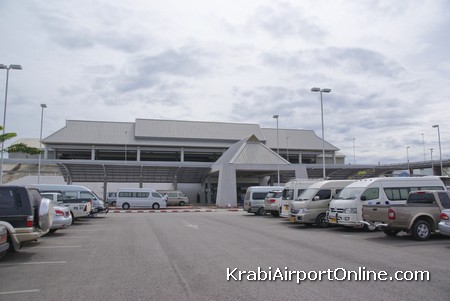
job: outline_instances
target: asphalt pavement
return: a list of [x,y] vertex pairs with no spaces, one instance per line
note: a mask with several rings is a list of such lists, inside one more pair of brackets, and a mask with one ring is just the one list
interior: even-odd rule
[[[207,212],[175,212],[164,214],[154,214],[149,212],[117,213],[112,212],[93,218],[78,220],[69,228],[44,237],[26,246],[16,253],[6,255],[0,262],[0,300],[242,300],[448,300],[450,277],[450,238],[435,235],[427,242],[412,241],[411,236],[387,237],[381,232],[366,232],[362,230],[347,230],[339,227],[322,229],[293,224],[284,219],[267,216],[257,216],[241,211],[218,210]],[[398,271],[429,271],[430,281],[392,281],[368,280],[364,281],[328,279],[326,271],[338,271],[338,277],[342,278],[344,271],[384,271],[391,277]],[[297,275],[318,276],[322,271],[322,279],[297,281]],[[268,278],[270,273],[275,279],[255,282],[253,277]],[[291,272],[292,279],[275,277],[277,269],[285,277]]]

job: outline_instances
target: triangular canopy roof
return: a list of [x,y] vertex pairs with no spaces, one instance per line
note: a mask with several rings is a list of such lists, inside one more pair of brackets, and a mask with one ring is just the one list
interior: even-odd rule
[[238,142],[234,144],[213,164],[213,168],[220,165],[229,164],[275,164],[285,164],[289,165],[290,163],[282,157],[262,143],[255,135],[251,135],[251,136]]

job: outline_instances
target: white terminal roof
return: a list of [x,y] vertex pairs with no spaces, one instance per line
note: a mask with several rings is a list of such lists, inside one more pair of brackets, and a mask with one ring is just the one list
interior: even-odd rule
[[[273,149],[277,148],[277,129],[262,128],[257,124],[213,122],[164,120],[152,119],[137,119],[133,122],[117,122],[70,120],[66,121],[66,126],[44,139],[43,144],[65,144],[128,145],[154,146],[215,147],[227,147],[236,142],[254,135],[257,139]],[[311,130],[278,129],[280,149],[322,150],[322,139]],[[325,150],[338,151],[335,146],[325,142]]]

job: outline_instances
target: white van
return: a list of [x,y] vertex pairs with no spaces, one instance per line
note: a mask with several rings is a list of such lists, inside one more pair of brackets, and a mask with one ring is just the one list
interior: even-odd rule
[[325,180],[323,181],[319,181],[311,185],[300,194],[298,198],[294,201],[292,203],[290,211],[290,221],[292,222],[306,224],[314,224],[318,227],[328,227],[328,220],[326,215],[329,208],[329,204],[332,199],[348,185],[356,181],[354,180]]
[[297,199],[300,194],[307,188],[319,180],[297,179],[293,179],[286,183],[282,195],[282,200],[281,204],[280,215],[282,217],[290,217],[290,207],[292,202]]
[[62,198],[67,199],[92,199],[92,213],[107,213],[108,211],[104,203],[94,192],[87,188],[83,186],[75,185],[48,184],[32,184],[31,187],[38,189],[40,193],[51,192],[58,192],[62,194]]
[[349,227],[364,227],[362,213],[364,204],[377,204],[381,205],[400,204],[405,204],[408,196],[409,192],[420,190],[444,190],[447,188],[443,181],[448,181],[448,178],[443,178],[436,176],[426,176],[424,177],[395,177],[371,178],[359,180],[349,185],[341,191],[338,197],[330,202],[328,214],[328,220],[330,224],[336,224]]
[[244,210],[249,213],[253,213],[256,215],[265,215],[264,204],[264,200],[266,196],[269,191],[276,190],[281,190],[285,188],[282,186],[250,186],[247,190],[244,199]]
[[167,197],[163,196],[154,189],[144,188],[119,188],[117,192],[116,205],[117,208],[122,208],[126,210],[132,208],[150,208],[155,209],[166,208],[167,204],[166,203]]
[[167,205],[174,205],[183,206],[191,203],[190,202],[189,198],[182,192],[177,190],[158,190],[158,192],[164,196],[165,194],[167,197]]

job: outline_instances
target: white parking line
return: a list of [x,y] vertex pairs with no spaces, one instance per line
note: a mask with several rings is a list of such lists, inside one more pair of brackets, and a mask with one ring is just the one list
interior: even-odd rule
[[83,246],[36,246],[32,248],[35,249],[46,249],[63,248],[80,248]]
[[14,291],[4,292],[0,292],[0,295],[18,294],[25,293],[33,293],[38,292],[41,290],[39,289],[31,289],[33,290],[28,290]]
[[68,262],[66,261],[49,261],[47,262],[32,262],[14,263],[2,263],[1,262],[0,267],[7,266],[27,265],[36,265],[53,264],[64,264]]

